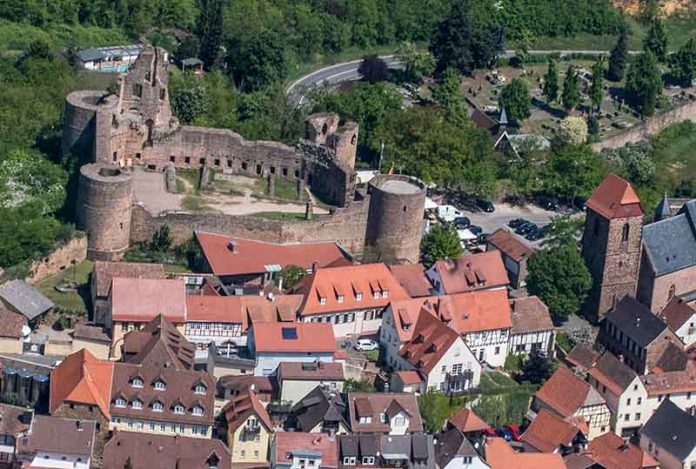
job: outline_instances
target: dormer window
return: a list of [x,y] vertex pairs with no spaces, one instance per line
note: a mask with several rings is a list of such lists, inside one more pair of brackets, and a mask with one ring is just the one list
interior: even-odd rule
[[143,387],[143,383],[144,384],[142,379],[138,377],[137,377],[132,380],[132,387],[141,388]]
[[161,380],[157,380],[154,384],[154,389],[157,390],[165,390],[166,388],[166,387],[165,383]]
[[203,384],[197,384],[195,388],[195,393],[198,394],[205,394],[207,389],[206,388]]
[[387,417],[386,413],[382,412],[380,415],[380,419],[382,423],[387,423]]
[[383,290],[382,293],[382,297],[384,298],[388,298],[389,296],[389,291],[387,290]]
[[359,293],[356,293],[356,301],[362,301],[363,296],[361,292],[357,292]]
[[375,291],[373,294],[373,299],[379,299],[380,297],[380,293],[379,291]]
[[143,405],[142,401],[136,399],[132,401],[131,405],[133,409],[142,409]]
[[344,297],[343,295],[339,295],[337,298],[338,303],[344,303]]
[[117,398],[115,401],[115,406],[120,408],[124,408],[126,407],[126,403],[125,399],[121,398]]
[[196,416],[202,416],[203,414],[203,408],[199,406],[195,406],[192,410],[192,414]]
[[152,406],[152,410],[155,412],[162,412],[163,410],[163,406],[161,402],[157,401],[155,402],[154,402]]
[[320,296],[320,304],[322,305],[326,305],[327,301],[327,298],[322,296],[321,298]]
[[174,413],[177,414],[184,414],[185,410],[183,406],[179,404],[177,404],[174,408]]
[[364,416],[359,418],[359,423],[362,424],[368,424],[372,423],[372,417],[370,416]]

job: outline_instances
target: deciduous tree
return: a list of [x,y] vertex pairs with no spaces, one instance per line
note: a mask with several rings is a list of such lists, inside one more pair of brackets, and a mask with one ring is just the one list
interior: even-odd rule
[[429,232],[424,235],[421,244],[421,260],[426,267],[432,266],[437,260],[458,258],[462,253],[461,243],[456,229],[453,224],[447,224],[443,226],[438,225],[431,228]]
[[196,27],[197,31],[197,35],[200,41],[200,48],[199,57],[203,62],[206,69],[210,69],[217,65],[221,50],[223,38],[223,5],[226,0],[199,0],[199,13]]
[[371,54],[364,57],[358,69],[358,71],[365,81],[372,84],[388,80],[390,76],[390,72],[387,63],[375,54]]
[[626,91],[630,99],[639,111],[645,116],[651,116],[655,111],[657,100],[661,93],[663,88],[663,83],[660,70],[655,56],[651,51],[647,50],[635,58],[628,70],[626,80]]
[[527,118],[531,115],[530,108],[531,104],[531,100],[528,88],[526,82],[519,78],[514,78],[503,90],[500,96],[499,103],[506,111],[509,117],[519,122]]
[[438,81],[432,88],[432,95],[434,100],[438,102],[445,112],[445,115],[450,122],[458,126],[462,126],[469,122],[468,115],[468,106],[461,92],[459,74],[454,68],[448,68]]
[[407,80],[413,83],[420,84],[427,77],[431,76],[435,69],[435,60],[431,53],[427,51],[419,51],[413,43],[407,42],[402,43],[397,54],[401,62],[404,66],[404,73]]

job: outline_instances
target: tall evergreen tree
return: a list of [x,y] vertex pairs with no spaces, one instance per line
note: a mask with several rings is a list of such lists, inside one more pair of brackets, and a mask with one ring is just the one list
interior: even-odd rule
[[659,18],[655,18],[651,23],[646,36],[643,42],[643,48],[652,52],[659,62],[664,62],[667,60],[668,44],[667,35],[663,23]]
[[609,65],[607,74],[607,78],[612,81],[621,81],[624,77],[628,56],[628,42],[627,31],[624,27],[619,37],[617,43],[611,51],[609,59]]
[[593,105],[597,110],[601,110],[601,105],[604,94],[603,88],[604,84],[604,73],[605,69],[604,62],[604,57],[600,57],[592,67],[592,80],[589,92],[589,96]]
[[531,99],[526,82],[519,78],[514,78],[503,90],[500,96],[499,103],[501,107],[505,109],[509,116],[517,122],[519,122],[531,116],[530,108]]
[[555,60],[549,60],[548,65],[548,69],[544,77],[543,93],[549,103],[555,101],[558,97],[559,86],[558,83],[558,74]]
[[661,73],[655,56],[651,51],[647,50],[633,61],[627,73],[626,82],[626,91],[629,97],[644,116],[649,116],[654,113],[657,101],[663,87]]
[[203,62],[206,69],[211,69],[217,65],[223,39],[223,7],[226,0],[199,0],[199,15],[197,21],[197,34],[201,42],[199,57]]
[[572,65],[570,65],[567,70],[563,85],[562,96],[562,102],[565,109],[571,110],[578,106],[580,98],[579,91],[578,75]]
[[675,53],[669,56],[670,68],[670,75],[683,86],[690,86],[694,78],[694,71],[696,68],[696,40],[691,38]]

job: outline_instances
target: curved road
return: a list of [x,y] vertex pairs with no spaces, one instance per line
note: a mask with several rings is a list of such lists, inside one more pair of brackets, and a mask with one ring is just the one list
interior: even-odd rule
[[[322,68],[300,78],[291,84],[286,90],[286,94],[291,97],[292,102],[297,106],[301,105],[306,102],[307,98],[306,94],[310,89],[319,84],[323,83],[336,84],[344,82],[355,81],[359,80],[361,77],[357,71],[362,59],[340,63]],[[539,55],[558,54],[561,56],[572,54],[597,55],[606,54],[610,51],[602,50],[532,50],[528,52],[531,55]],[[379,57],[386,62],[389,67],[395,69],[401,67],[401,63],[395,55],[384,55]],[[506,50],[503,56],[507,58],[514,57],[515,53],[514,50]],[[630,51],[629,54],[634,54],[639,53],[639,51]]]

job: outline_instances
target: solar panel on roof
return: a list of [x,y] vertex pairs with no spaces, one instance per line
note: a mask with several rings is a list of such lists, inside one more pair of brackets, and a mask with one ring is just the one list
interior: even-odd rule
[[297,331],[295,327],[284,327],[281,332],[283,340],[296,340],[297,338]]

